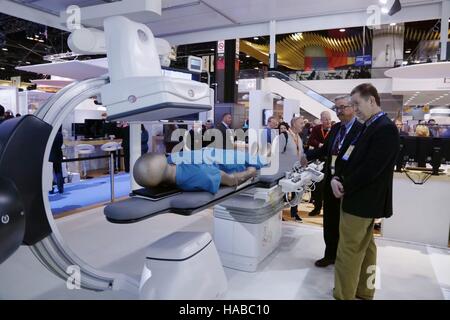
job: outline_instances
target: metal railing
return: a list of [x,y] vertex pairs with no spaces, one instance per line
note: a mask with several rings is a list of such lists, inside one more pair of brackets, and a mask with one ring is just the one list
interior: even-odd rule
[[334,107],[334,102],[333,102],[319,93],[313,90],[299,81],[292,77],[284,73],[277,71],[268,71],[265,77],[271,77],[276,78],[284,82],[294,88],[301,91],[301,92],[330,109]]

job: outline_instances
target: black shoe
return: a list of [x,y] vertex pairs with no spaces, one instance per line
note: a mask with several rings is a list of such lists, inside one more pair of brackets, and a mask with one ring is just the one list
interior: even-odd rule
[[321,259],[316,261],[315,264],[316,268],[317,267],[323,268],[335,263],[335,260],[333,259],[325,258],[325,257]]
[[321,211],[321,209],[316,209],[316,208],[312,210],[308,215],[312,217],[313,216],[315,216],[320,215]]
[[302,218],[297,215],[295,217],[291,217],[296,221],[299,222],[303,222]]

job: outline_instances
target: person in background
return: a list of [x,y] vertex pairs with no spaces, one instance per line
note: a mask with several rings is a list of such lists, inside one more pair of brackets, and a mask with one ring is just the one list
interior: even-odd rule
[[309,148],[308,143],[309,137],[311,133],[312,127],[311,123],[310,122],[306,122],[302,131],[301,136],[302,140],[304,144],[304,149],[306,150]]
[[[298,160],[302,162],[304,158],[304,154],[303,145],[300,135],[302,131],[304,126],[304,122],[303,117],[294,117],[291,121],[291,128],[284,122],[280,127],[280,132],[284,126],[287,129],[286,134],[280,134],[280,150],[282,153],[286,153],[297,156]],[[301,218],[298,214],[298,206],[293,206],[290,210],[291,218],[298,222],[302,222]]]
[[5,120],[4,117],[5,113],[5,109],[1,104],[0,106],[0,123],[1,123]]
[[[232,131],[232,121],[233,121],[231,113],[225,113],[222,117],[222,118],[221,122],[215,127],[222,133],[223,144],[220,148],[225,149],[229,148],[232,149],[234,148],[234,135]],[[220,146],[216,146],[217,149]]]
[[[331,126],[331,115],[329,111],[323,111],[320,116],[321,124],[313,128],[310,136],[308,142],[309,147],[315,149],[321,148],[324,144],[330,132]],[[323,180],[315,185],[315,190],[311,192],[311,197],[314,202],[314,208],[309,214],[309,216],[314,216],[319,215],[322,209],[323,203],[323,196],[324,180]],[[319,158],[318,161],[324,161],[324,158]]]
[[439,133],[439,128],[436,122],[437,121],[433,119],[429,119],[428,122],[428,127],[430,132],[430,136],[433,137],[438,137]]
[[444,128],[446,127],[442,127],[440,131],[441,131],[440,136],[442,138],[450,138],[450,127]]
[[430,132],[427,126],[420,124],[418,126],[417,124],[415,131],[415,135],[418,137],[430,137]]
[[56,184],[58,191],[60,194],[64,193],[64,180],[62,170],[62,165],[63,155],[61,147],[63,146],[63,140],[62,127],[60,127],[55,137],[55,139],[52,145],[50,153],[49,160],[53,165],[53,178],[52,189],[49,194],[54,194],[54,185]]
[[249,121],[247,118],[244,122],[243,127],[242,125],[242,129],[244,129],[244,131],[248,130],[249,126]]
[[148,152],[149,149],[148,144],[149,138],[149,134],[147,130],[143,124],[141,124],[141,155],[142,155]]
[[14,118],[13,112],[11,110],[7,110],[4,115],[4,119],[6,120]]
[[336,113],[341,122],[333,126],[329,135],[322,147],[311,151],[307,151],[307,157],[309,162],[321,158],[325,159],[324,173],[325,173],[324,181],[323,206],[323,233],[325,245],[325,250],[324,257],[315,262],[315,267],[325,267],[335,263],[339,239],[340,205],[340,200],[334,197],[330,183],[333,175],[337,168],[343,164],[342,157],[353,140],[362,128],[362,124],[356,120],[355,110],[351,103],[351,98],[348,94],[343,96],[339,96],[334,99]]
[[287,143],[289,138],[290,130],[290,126],[285,122],[280,122],[278,128],[280,135],[283,135],[286,142],[283,147],[282,152],[285,152],[287,147]]
[[277,118],[274,116],[270,116],[268,119],[268,123],[266,129],[265,127],[266,133],[267,143],[270,144],[272,143],[272,130],[273,130],[277,129],[279,124]]
[[395,120],[395,124],[398,130],[400,136],[408,136],[409,134],[407,132],[403,131],[403,123],[401,119],[397,118]]
[[205,129],[208,130],[214,128],[213,120],[212,119],[208,119],[207,121],[206,119],[205,125]]
[[117,122],[117,128],[118,138],[122,139],[122,147],[124,155],[124,162],[125,172],[128,173],[130,172],[130,133],[129,126],[127,122]]

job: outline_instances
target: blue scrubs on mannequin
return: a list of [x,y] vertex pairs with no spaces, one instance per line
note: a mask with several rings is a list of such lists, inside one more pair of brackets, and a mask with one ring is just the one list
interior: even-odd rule
[[204,148],[206,149],[191,151],[184,151],[170,154],[168,158],[168,164],[177,164],[176,173],[176,184],[181,190],[188,191],[207,191],[213,193],[217,193],[220,187],[221,179],[221,171],[230,174],[244,171],[249,167],[254,167],[259,170],[265,164],[257,157],[251,156],[247,153],[240,151]]

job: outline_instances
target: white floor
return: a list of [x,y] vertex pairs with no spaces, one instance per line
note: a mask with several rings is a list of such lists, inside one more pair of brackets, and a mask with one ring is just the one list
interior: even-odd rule
[[[73,251],[90,264],[104,270],[129,274],[139,279],[143,264],[146,246],[158,239],[177,230],[202,231],[214,232],[211,211],[205,211],[190,217],[166,214],[134,224],[124,225],[111,224],[106,221],[100,208],[58,220],[58,226]],[[286,222],[283,226],[283,234],[280,247],[264,261],[255,273],[248,273],[225,268],[229,287],[226,299],[332,299],[331,292],[333,285],[333,266],[321,270],[313,266],[314,261],[322,256],[324,247],[321,228]],[[376,299],[450,299],[450,250],[446,249],[405,243],[383,239],[377,239],[381,286],[376,295]],[[84,290],[68,290],[64,282],[45,269],[35,258],[27,247],[22,247],[7,261],[0,266],[0,299],[136,299],[136,295],[123,292],[92,292]]]

